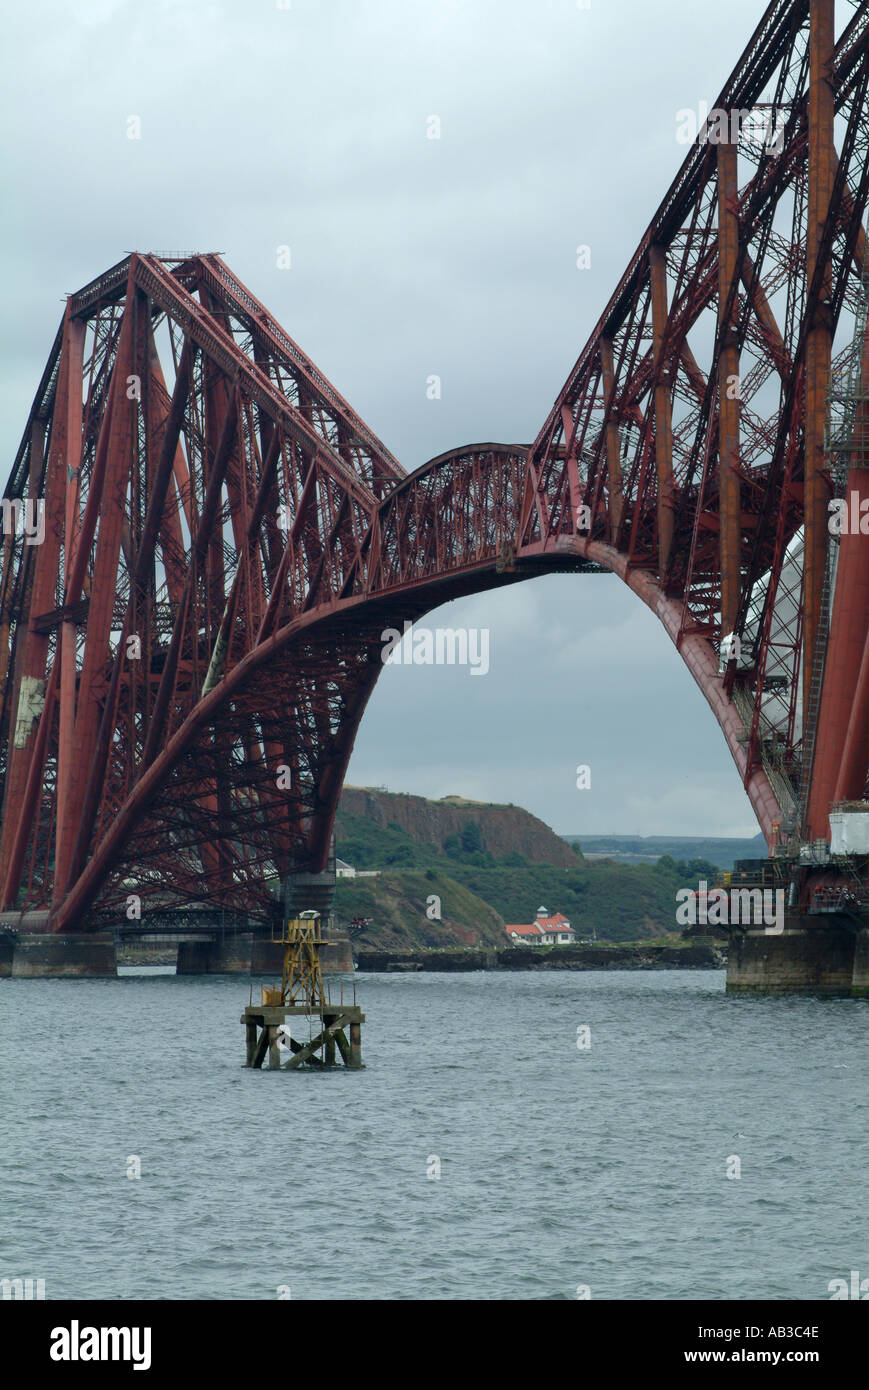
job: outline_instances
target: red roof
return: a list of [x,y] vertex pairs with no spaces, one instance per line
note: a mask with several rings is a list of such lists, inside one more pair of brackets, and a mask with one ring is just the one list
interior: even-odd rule
[[571,930],[568,919],[561,914],[556,914],[547,918],[538,918],[531,925],[507,925],[504,930],[508,933],[514,933],[518,935],[540,935],[548,933]]

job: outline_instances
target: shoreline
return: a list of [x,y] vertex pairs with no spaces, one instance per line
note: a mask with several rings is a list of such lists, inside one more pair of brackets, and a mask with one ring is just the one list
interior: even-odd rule
[[[727,963],[727,942],[716,941],[702,944],[672,945],[576,945],[545,948],[513,947],[498,949],[494,947],[392,950],[360,948],[354,955],[359,973],[459,973],[472,971],[581,970],[631,969],[636,970],[723,969]],[[118,966],[176,965],[175,948],[127,948],[118,950]]]
[[635,969],[639,970],[724,969],[727,962],[727,946],[721,942],[700,945],[670,946],[557,946],[546,949],[515,947],[498,950],[494,948],[461,948],[446,950],[359,950],[356,954],[358,972],[397,973],[487,971]]

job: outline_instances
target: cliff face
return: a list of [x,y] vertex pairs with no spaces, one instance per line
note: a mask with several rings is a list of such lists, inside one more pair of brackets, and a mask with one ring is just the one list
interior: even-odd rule
[[339,842],[343,832],[341,821],[342,812],[363,817],[382,828],[394,823],[420,843],[429,845],[441,852],[447,836],[460,835],[470,820],[479,824],[484,848],[496,856],[517,852],[532,862],[547,863],[560,867],[576,867],[579,858],[573,849],[540,820],[522,808],[478,803],[451,796],[436,802],[417,796],[344,786],[336,820],[336,831]]

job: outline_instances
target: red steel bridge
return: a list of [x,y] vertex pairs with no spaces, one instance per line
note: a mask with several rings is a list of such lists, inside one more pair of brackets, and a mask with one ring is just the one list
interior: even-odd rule
[[[408,473],[217,254],[173,258],[133,253],[69,298],[5,488],[0,586],[0,893],[6,920],[70,935],[118,919],[131,893],[154,907],[206,904],[267,919],[278,880],[325,867],[336,805],[358,725],[381,668],[381,633],[458,596],[555,571],[613,571],[654,611],[713,709],[770,848],[799,862],[799,847],[829,839],[830,806],[865,802],[869,742],[869,537],[859,529],[860,504],[869,509],[869,266],[864,222],[869,192],[869,5],[855,5],[837,36],[833,0],[773,0],[688,153],[532,445],[469,444]],[[830,503],[840,498],[858,525],[831,537]],[[865,860],[848,870],[865,895]]]

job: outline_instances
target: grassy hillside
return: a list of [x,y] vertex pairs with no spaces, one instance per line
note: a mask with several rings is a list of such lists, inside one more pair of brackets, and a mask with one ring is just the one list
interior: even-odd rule
[[[675,892],[679,886],[695,886],[701,877],[715,877],[715,865],[700,858],[680,862],[667,855],[655,864],[632,865],[608,861],[588,862],[576,854],[570,868],[531,861],[517,851],[495,856],[488,850],[468,807],[469,816],[459,835],[450,834],[440,849],[418,841],[395,823],[384,827],[345,811],[338,826],[337,855],[358,869],[379,871],[376,878],[339,879],[335,912],[341,923],[360,916],[373,919],[358,944],[385,947],[503,944],[503,923],[530,923],[540,905],[567,916],[580,938],[594,936],[603,941],[631,941],[677,934]],[[441,921],[426,916],[427,901],[433,894],[441,898]]]
[[[493,908],[467,887],[441,870],[430,868],[423,871],[384,872],[375,879],[340,879],[337,886],[335,911],[339,921],[347,922],[356,917],[372,918],[371,927],[354,939],[358,945],[396,949],[416,947],[452,947],[485,944],[502,948],[505,941],[503,920]],[[428,917],[428,912],[438,908],[441,919]],[[430,901],[434,897],[439,898],[439,905]]]
[[428,868],[442,863],[443,855],[429,846],[418,843],[396,824],[385,827],[379,826],[361,816],[342,812],[336,830],[336,854],[358,869]]
[[457,870],[457,877],[475,893],[492,905],[508,923],[523,923],[532,920],[538,906],[544,905],[552,912],[559,911],[566,915],[580,938],[596,935],[600,939],[619,941],[640,939],[676,930],[675,915],[676,876],[647,867],[603,863],[566,870],[527,865],[489,869],[469,868]]

